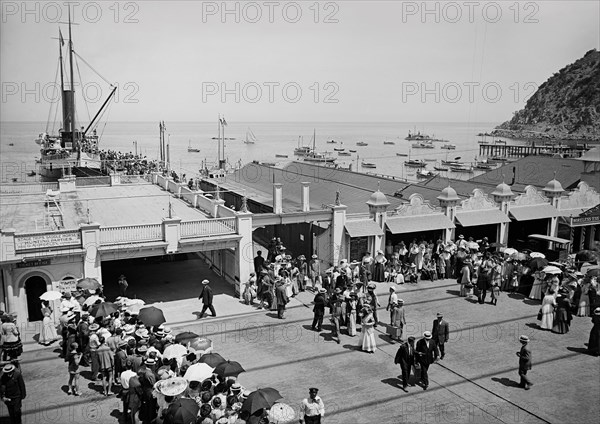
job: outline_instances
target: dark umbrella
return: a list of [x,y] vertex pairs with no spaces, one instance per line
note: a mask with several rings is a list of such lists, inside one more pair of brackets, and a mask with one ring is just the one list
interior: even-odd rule
[[269,408],[278,400],[282,398],[281,394],[275,389],[271,388],[262,388],[264,389],[259,389],[249,394],[247,399],[243,402],[242,407],[242,411],[247,411],[251,414],[261,409]]
[[588,268],[586,274],[587,276],[591,277],[595,276],[596,277],[600,277],[600,267],[598,266],[593,266],[595,267]]
[[196,423],[197,416],[200,408],[193,399],[184,398],[180,398],[171,403],[166,412],[165,417],[165,422],[168,422],[172,424],[192,424]]
[[83,289],[91,290],[95,290],[101,287],[101,285],[96,278],[84,278],[79,280],[78,281],[76,287]]
[[232,361],[226,361],[221,363],[215,367],[214,373],[220,376],[225,377],[232,376],[237,377],[241,373],[246,371],[243,368],[238,362]]
[[217,353],[208,353],[201,356],[198,362],[205,363],[210,366],[214,368],[215,368],[222,363],[226,362],[226,361],[222,356]]
[[163,311],[153,306],[140,309],[138,319],[146,325],[149,326],[157,326],[167,321],[164,316]]
[[119,311],[118,307],[114,304],[110,302],[102,302],[104,303],[95,304],[90,310],[90,315],[94,317],[106,317],[114,313]]
[[192,341],[200,336],[192,332],[183,332],[176,335],[175,340],[177,343],[186,344]]
[[548,261],[544,258],[533,258],[529,263],[529,267],[534,271],[540,270],[544,268],[544,267],[548,265]]

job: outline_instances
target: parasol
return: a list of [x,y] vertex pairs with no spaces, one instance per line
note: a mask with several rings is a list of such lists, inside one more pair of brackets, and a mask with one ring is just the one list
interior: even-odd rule
[[90,307],[95,304],[98,300],[103,301],[103,300],[100,296],[94,295],[93,295],[89,297],[82,303],[87,306]]
[[291,406],[284,403],[276,403],[270,408],[268,416],[270,424],[288,424],[296,421],[296,414],[294,410]]
[[259,389],[249,394],[247,399],[243,403],[242,407],[242,411],[247,411],[251,414],[261,409],[269,408],[274,405],[276,401],[282,398],[281,394],[275,389],[271,388],[265,388],[263,389]]
[[188,385],[188,380],[182,377],[173,377],[168,379],[161,381],[161,384],[156,384],[156,389],[161,393],[166,396],[176,396],[181,394],[187,389]]
[[184,378],[189,381],[196,381],[201,382],[212,376],[214,368],[209,365],[205,363],[197,363],[190,366],[185,373]]
[[537,257],[532,259],[529,263],[529,267],[534,271],[540,270],[542,269],[548,265],[548,261],[544,258],[541,258]]
[[212,341],[209,339],[199,337],[195,339],[194,339],[190,342],[189,343],[189,348],[192,349],[197,352],[200,352],[200,355],[207,353],[212,351],[213,345]]
[[178,343],[187,344],[188,342],[192,342],[195,339],[199,338],[200,336],[192,332],[184,332],[177,334],[175,337],[175,341]]
[[504,254],[510,256],[514,254],[516,254],[519,252],[516,249],[512,248],[505,248],[503,252]]
[[79,280],[78,281],[76,287],[84,289],[93,290],[100,288],[101,286],[97,279],[93,278],[84,278]]
[[532,258],[545,258],[545,255],[543,253],[537,252],[532,252],[528,255]]
[[186,347],[182,345],[178,344],[173,344],[166,347],[163,353],[163,358],[171,359],[173,358],[177,358],[185,356],[188,352]]
[[226,377],[231,376],[237,377],[240,373],[245,372],[244,368],[237,362],[233,361],[226,361],[215,367],[214,373],[222,377]]
[[175,424],[194,424],[197,422],[198,414],[200,408],[196,402],[192,399],[184,398],[179,398],[171,403],[165,413],[165,418],[164,422]]
[[553,275],[562,273],[561,269],[557,267],[552,265],[548,265],[543,268],[542,271],[543,272],[547,274],[553,274]]
[[62,293],[57,291],[47,291],[42,294],[39,298],[40,300],[49,301],[59,300],[62,296]]
[[127,312],[131,314],[132,315],[138,315],[141,309],[142,305],[138,304],[133,304],[131,305],[126,307],[125,310]]
[[227,361],[222,357],[222,356],[217,353],[209,353],[202,355],[199,360],[199,362],[208,364],[208,365],[212,367],[216,367],[220,364]]
[[149,307],[141,308],[138,316],[138,320],[148,326],[157,326],[166,322],[164,315],[162,310],[152,306]]
[[586,275],[591,277],[596,276],[594,277],[599,277],[600,275],[600,266],[597,265],[592,267],[587,268]]
[[114,312],[118,312],[118,308],[113,303],[109,302],[104,302],[93,306],[90,310],[90,315],[94,317],[106,317],[114,313]]

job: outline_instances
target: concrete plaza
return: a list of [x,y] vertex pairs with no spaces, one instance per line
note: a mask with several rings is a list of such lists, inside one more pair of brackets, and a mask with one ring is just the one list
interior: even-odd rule
[[[244,305],[224,290],[215,297],[218,318],[196,319],[193,312],[199,310],[199,303],[192,292],[189,299],[166,302],[168,324],[175,332],[190,331],[212,338],[216,351],[228,359],[240,362],[247,371],[238,378],[246,388],[275,387],[285,398],[281,400],[297,409],[309,387],[317,386],[326,406],[326,423],[499,423],[562,422],[595,423],[600,415],[600,359],[586,354],[585,347],[591,327],[591,319],[574,317],[570,333],[562,336],[538,329],[536,318],[540,303],[503,293],[497,306],[478,304],[471,300],[458,297],[458,286],[452,279],[398,286],[399,297],[404,299],[408,324],[404,338],[430,330],[437,312],[442,312],[450,324],[451,334],[444,360],[430,367],[430,387],[425,391],[419,386],[409,386],[407,393],[401,389],[400,370],[393,362],[398,345],[389,340],[383,325],[377,328],[378,351],[371,355],[357,350],[358,337],[343,335],[341,345],[333,342],[328,321],[320,334],[309,330],[312,319],[312,294],[303,292],[289,303],[285,321],[277,319],[275,313]],[[23,407],[25,423],[120,423],[120,400],[115,396],[107,398],[100,395],[101,388],[84,378],[80,381],[82,396],[78,398],[66,395],[67,371],[65,362],[57,357],[57,346],[45,348],[28,343],[21,359],[28,395]],[[533,355],[533,369],[530,374],[535,385],[528,391],[518,388],[517,365],[520,333],[530,336]],[[388,323],[389,315],[385,310],[389,283],[379,283],[377,290],[381,304],[379,319]],[[0,415],[6,416],[6,408],[1,403]],[[83,378],[89,375],[84,368]]]

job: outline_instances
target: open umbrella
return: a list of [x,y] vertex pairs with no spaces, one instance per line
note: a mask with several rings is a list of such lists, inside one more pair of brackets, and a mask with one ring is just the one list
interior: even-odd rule
[[101,286],[97,279],[93,278],[85,278],[78,280],[76,287],[84,289],[93,290],[100,288]]
[[132,315],[138,315],[143,305],[139,304],[136,303],[126,307],[125,310],[127,312],[131,314]]
[[275,389],[271,388],[262,388],[264,389],[259,389],[250,393],[247,399],[243,402],[242,407],[242,411],[247,411],[251,414],[261,409],[269,408],[274,405],[276,401],[282,398],[281,394]]
[[543,268],[542,271],[543,272],[547,274],[560,274],[562,273],[561,269],[557,267],[552,265],[548,265]]
[[175,341],[178,343],[187,344],[187,343],[192,341],[195,339],[200,337],[200,336],[192,332],[184,332],[177,334],[175,337]]
[[162,310],[152,306],[149,307],[141,308],[138,316],[138,320],[148,326],[157,326],[167,321],[166,320],[164,315]]
[[600,266],[597,266],[597,265],[587,269],[586,274],[588,276],[593,277],[591,276],[599,277],[600,275]]
[[477,250],[480,247],[478,243],[474,242],[468,242],[467,245],[468,248],[473,250]]
[[190,342],[189,343],[189,348],[201,353],[199,354],[201,355],[212,351],[213,345],[212,341],[209,339],[199,337],[195,339],[194,339]]
[[117,297],[115,303],[125,307],[128,307],[134,305],[143,305],[146,303],[141,299],[132,299],[125,297]]
[[232,361],[226,361],[215,367],[214,373],[222,377],[226,377],[231,376],[237,377],[241,373],[246,371],[243,368],[238,362]]
[[106,317],[118,311],[117,306],[110,302],[105,302],[94,305],[90,310],[90,315],[94,317]]
[[98,300],[103,301],[103,300],[100,296],[94,295],[93,295],[89,297],[82,303],[90,307],[95,304]]
[[540,270],[542,269],[548,265],[548,261],[544,258],[541,258],[537,257],[532,259],[529,263],[529,267],[534,271]]
[[57,291],[47,291],[42,294],[39,298],[41,300],[48,301],[52,301],[60,299],[62,297],[62,293]]
[[214,368],[215,368],[220,364],[227,361],[222,357],[222,356],[217,353],[208,353],[201,356],[198,362],[203,363],[205,363]]
[[516,249],[512,248],[505,248],[503,252],[504,254],[510,256],[514,254],[516,254],[519,252]]
[[166,347],[163,353],[163,358],[171,359],[173,358],[177,358],[185,356],[188,352],[186,347],[180,344],[174,344]]
[[196,423],[198,412],[200,408],[196,402],[192,399],[184,398],[179,398],[170,404],[165,414],[165,422],[168,422],[172,424],[192,424]]
[[545,255],[543,253],[537,252],[532,252],[528,255],[532,258],[545,258]]
[[201,382],[212,376],[214,368],[209,365],[205,363],[195,363],[189,367],[185,373],[184,378],[189,381],[196,381]]
[[276,403],[270,408],[268,416],[269,418],[269,423],[276,424],[288,424],[296,421],[296,414],[294,410],[291,406],[284,403],[280,403]]
[[517,256],[513,255],[513,256],[516,260],[523,261],[527,260],[528,258],[528,257],[527,253],[523,252],[519,252],[515,255]]

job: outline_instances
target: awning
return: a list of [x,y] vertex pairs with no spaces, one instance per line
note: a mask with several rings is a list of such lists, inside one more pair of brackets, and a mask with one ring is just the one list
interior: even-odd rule
[[510,215],[517,221],[523,221],[541,219],[556,217],[561,215],[555,208],[549,204],[540,204],[538,205],[516,206],[512,206],[509,210]]
[[368,219],[370,220],[350,221],[345,222],[345,228],[349,235],[354,238],[355,237],[376,236],[383,235],[383,231],[375,221]]
[[579,215],[587,210],[587,208],[572,208],[568,209],[560,209],[558,210],[558,214],[559,216],[568,218],[572,216],[574,217],[578,217]]
[[417,232],[455,228],[455,226],[444,214],[433,214],[429,215],[407,216],[392,217],[387,219],[386,222],[387,227],[392,234],[397,234]]
[[532,234],[527,237],[532,239],[539,240],[547,241],[562,244],[572,243],[571,242],[570,240],[556,237],[538,234]]
[[498,209],[488,209],[484,210],[456,211],[456,219],[461,226],[466,227],[494,224],[510,222],[510,218],[504,213]]

